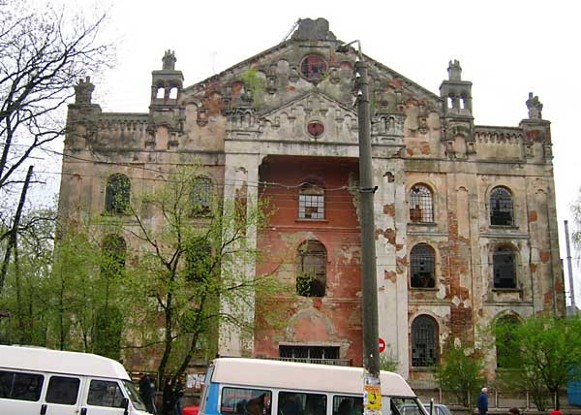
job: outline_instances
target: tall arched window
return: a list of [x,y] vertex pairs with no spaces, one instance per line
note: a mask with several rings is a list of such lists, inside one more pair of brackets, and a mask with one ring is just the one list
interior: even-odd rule
[[187,281],[192,282],[200,282],[207,281],[213,275],[213,266],[212,249],[208,240],[203,237],[194,237],[185,244],[185,276]]
[[438,355],[438,347],[437,338],[438,340],[437,326],[436,322],[430,317],[425,315],[420,315],[413,320],[411,333],[412,339],[412,366],[417,367],[426,367],[433,366],[437,363]]
[[210,214],[212,210],[213,188],[212,180],[207,177],[199,176],[193,180],[191,194],[192,215],[206,215]]
[[412,288],[431,288],[435,287],[435,254],[433,248],[427,244],[422,243],[414,246],[410,253],[410,276],[411,280],[410,284]]
[[508,189],[501,187],[495,187],[490,194],[490,221],[491,225],[504,226],[510,226],[514,224],[513,217],[513,205],[512,196]]
[[325,206],[324,189],[317,185],[310,183],[304,183],[299,190],[299,213],[298,215],[299,219],[325,219]]
[[308,297],[324,297],[326,289],[326,273],[327,253],[325,248],[319,241],[313,240],[308,240],[300,245],[297,254],[297,265],[296,290],[298,295]]
[[410,221],[418,223],[431,223],[434,221],[433,210],[433,196],[431,190],[424,185],[417,184],[412,187],[409,195],[410,211]]
[[101,275],[107,278],[122,276],[125,267],[127,251],[126,241],[120,236],[111,234],[105,237],[102,244],[102,255],[100,267],[101,269]]
[[130,204],[130,193],[131,187],[129,178],[123,174],[114,174],[109,177],[107,183],[106,190],[105,203],[106,211],[111,213],[120,214],[126,213]]
[[495,289],[513,289],[517,287],[516,274],[516,258],[514,250],[508,246],[500,246],[502,247],[497,247],[493,254],[493,285]]
[[518,364],[517,359],[519,358],[509,351],[514,349],[515,345],[514,330],[521,324],[516,316],[511,314],[499,317],[495,323],[495,335],[496,357],[497,368],[515,368]]

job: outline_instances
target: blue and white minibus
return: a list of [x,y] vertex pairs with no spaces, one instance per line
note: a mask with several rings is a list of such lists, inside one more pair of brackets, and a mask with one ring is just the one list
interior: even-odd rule
[[0,415],[147,415],[146,408],[124,367],[117,361],[93,354],[55,350],[39,347],[10,345],[0,345]]
[[[200,415],[361,415],[363,408],[363,369],[361,368],[246,358],[218,358],[213,361],[207,372],[200,404]],[[410,404],[418,407],[418,413],[426,415],[426,411],[412,389],[402,377],[395,373],[382,371],[380,376],[382,397],[382,415],[404,415],[398,408],[410,408]]]

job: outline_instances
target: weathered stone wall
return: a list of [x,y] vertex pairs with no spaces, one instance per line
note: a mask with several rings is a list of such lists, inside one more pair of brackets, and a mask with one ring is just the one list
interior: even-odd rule
[[[291,38],[200,83],[183,88],[181,71],[175,70],[173,53],[166,52],[163,71],[152,72],[152,101],[148,112],[141,114],[104,113],[86,97],[69,107],[68,123],[59,210],[62,216],[103,214],[106,179],[111,173],[124,173],[130,178],[133,192],[151,188],[151,183],[161,183],[177,164],[198,164],[217,185],[221,196],[230,200],[243,188],[250,197],[271,199],[274,212],[265,231],[248,230],[247,236],[264,253],[265,262],[243,265],[248,276],[274,273],[291,288],[276,298],[256,298],[256,309],[248,310],[248,318],[259,323],[253,339],[249,340],[230,326],[222,327],[220,345],[222,354],[277,357],[279,344],[313,344],[339,346],[341,357],[359,365],[362,361],[361,285],[358,192],[358,123],[356,107],[357,86],[353,71],[356,59],[364,59],[368,66],[371,109],[372,175],[376,189],[374,205],[376,236],[379,335],[388,343],[385,354],[399,362],[399,372],[417,382],[433,382],[432,370],[412,367],[411,324],[417,316],[428,315],[437,323],[439,355],[448,340],[485,349],[489,376],[494,376],[495,352],[485,330],[497,317],[509,314],[522,318],[544,311],[563,313],[564,291],[559,255],[552,164],[550,123],[542,119],[538,97],[528,97],[529,116],[516,127],[475,126],[472,111],[471,82],[462,80],[459,61],[450,61],[449,78],[443,82],[438,96],[354,49],[336,51],[340,43],[328,29],[310,21],[314,27],[302,26]],[[312,238],[322,242],[328,254],[326,295],[321,298],[298,297],[292,292],[296,279],[296,249],[301,241]],[[298,221],[298,186],[308,179],[315,179],[325,187],[325,219],[318,221]],[[410,250],[420,242],[434,248],[436,280],[433,288],[412,288],[410,282]],[[517,288],[501,290],[492,288],[492,255],[499,245],[512,246],[517,254]],[[514,223],[510,226],[490,226],[490,191],[497,186],[508,188],[512,196]],[[409,192],[415,184],[423,184],[432,191],[434,219],[431,223],[413,222],[410,217]],[[268,321],[264,309],[280,307],[281,321]],[[79,83],[78,95],[92,87],[88,80]]]

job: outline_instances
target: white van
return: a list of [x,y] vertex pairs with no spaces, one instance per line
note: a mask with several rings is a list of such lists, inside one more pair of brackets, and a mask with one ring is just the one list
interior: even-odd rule
[[146,408],[124,367],[118,362],[98,355],[54,350],[38,347],[0,345],[0,414],[13,415],[147,415]]
[[[199,415],[361,415],[364,407],[364,372],[363,368],[245,358],[217,358],[211,364],[206,375],[199,411]],[[399,374],[385,371],[380,371],[382,415],[406,415],[402,408],[415,409],[417,415],[429,415],[407,382]]]

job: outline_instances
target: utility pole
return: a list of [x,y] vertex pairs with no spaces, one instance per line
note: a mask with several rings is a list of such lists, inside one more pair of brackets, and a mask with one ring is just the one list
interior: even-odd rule
[[377,415],[381,413],[381,394],[379,352],[378,317],[375,234],[374,213],[374,194],[377,188],[373,184],[369,86],[368,82],[367,65],[362,54],[360,42],[357,40],[339,47],[338,51],[345,52],[351,44],[358,43],[357,60],[355,64],[356,100],[358,115],[359,165],[360,226],[361,230],[361,261],[362,283],[362,310],[364,385],[364,415]]
[[568,221],[565,219],[564,223],[566,243],[567,261],[568,272],[569,282],[569,287],[571,303],[569,309],[568,315],[572,315],[576,313],[575,293],[574,280],[572,266],[572,261],[570,247],[570,241],[568,225]]

